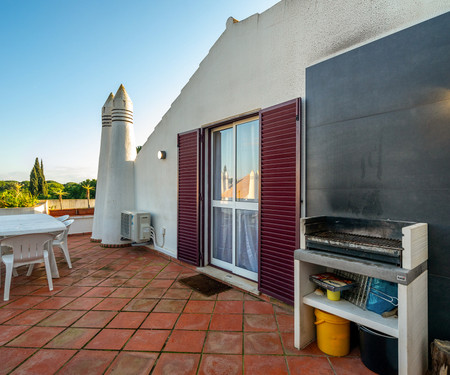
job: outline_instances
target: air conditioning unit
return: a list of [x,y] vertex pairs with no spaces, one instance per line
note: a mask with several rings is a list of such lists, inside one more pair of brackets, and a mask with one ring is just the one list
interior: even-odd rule
[[121,211],[121,236],[134,242],[139,243],[148,242],[151,238],[151,215],[149,212],[137,211]]

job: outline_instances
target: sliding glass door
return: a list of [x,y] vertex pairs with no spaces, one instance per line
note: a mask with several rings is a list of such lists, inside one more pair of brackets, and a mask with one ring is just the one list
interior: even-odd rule
[[212,134],[212,168],[211,195],[212,207],[211,218],[212,222],[211,263],[237,274],[253,280],[257,280],[258,272],[258,220],[259,154],[259,119],[252,119],[239,122],[214,130]]

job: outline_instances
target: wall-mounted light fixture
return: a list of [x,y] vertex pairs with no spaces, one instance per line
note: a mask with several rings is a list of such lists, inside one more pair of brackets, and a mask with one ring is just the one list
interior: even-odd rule
[[161,159],[165,159],[166,157],[166,151],[158,151],[157,157],[161,160]]

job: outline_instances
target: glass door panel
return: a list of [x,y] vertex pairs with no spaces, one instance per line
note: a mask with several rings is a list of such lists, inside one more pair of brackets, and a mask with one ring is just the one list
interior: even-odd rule
[[211,263],[239,275],[256,280],[258,275],[258,206],[259,164],[259,119],[237,123],[212,131],[212,152],[211,203],[212,208],[211,217],[212,222]]
[[213,236],[213,258],[228,263],[232,264],[232,209],[226,208],[214,207],[213,212],[214,231]]
[[257,255],[258,245],[258,212],[251,210],[238,210],[236,212],[236,266],[249,271],[256,273],[258,272],[258,259]]
[[234,164],[234,142],[233,140],[234,136],[233,128],[228,128],[213,133],[214,164],[213,165],[213,200],[233,200]]
[[256,120],[242,124],[236,126],[236,201],[257,202],[258,198],[259,174],[259,121]]

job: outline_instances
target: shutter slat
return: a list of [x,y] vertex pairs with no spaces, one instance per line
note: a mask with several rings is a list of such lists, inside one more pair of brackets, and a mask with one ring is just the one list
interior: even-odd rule
[[200,218],[199,197],[200,175],[199,171],[200,165],[200,131],[196,130],[191,132],[178,135],[178,143],[179,147],[178,154],[178,208],[177,245],[177,255],[178,259],[190,264],[199,266],[200,240]]
[[299,247],[299,237],[297,232],[299,227],[299,191],[300,187],[299,168],[299,134],[300,100],[297,99],[275,107],[262,110],[260,114],[261,132],[261,151],[260,198],[260,249],[260,262],[259,287],[260,291],[285,302],[293,305],[294,295],[294,251]]

